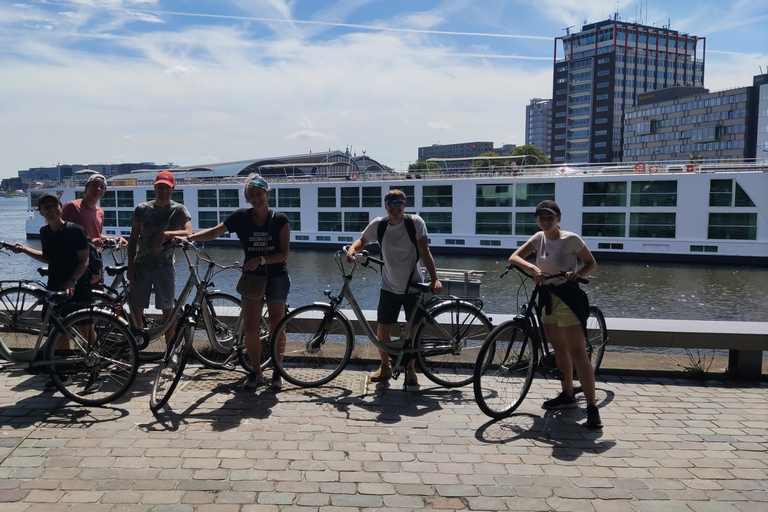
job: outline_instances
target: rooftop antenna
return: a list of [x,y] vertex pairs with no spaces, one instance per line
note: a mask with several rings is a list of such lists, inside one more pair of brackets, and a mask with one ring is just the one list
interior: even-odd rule
[[566,31],[566,35],[570,35],[570,28],[574,28],[576,26],[574,25],[567,27],[561,30],[565,30]]

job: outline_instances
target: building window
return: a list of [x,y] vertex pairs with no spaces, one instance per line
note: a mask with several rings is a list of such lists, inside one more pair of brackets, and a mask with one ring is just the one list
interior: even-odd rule
[[278,203],[280,208],[301,208],[301,202],[300,189],[296,188],[282,188],[275,191],[278,193]]
[[546,199],[555,199],[555,183],[522,183],[517,185],[516,190],[516,206],[520,207],[525,206],[535,206],[542,201]]
[[448,234],[452,233],[452,212],[421,212],[419,214],[426,223],[428,233],[433,233]]
[[284,213],[287,217],[289,222],[289,226],[292,231],[301,231],[301,211],[285,211]]
[[502,185],[486,184],[476,185],[476,207],[513,207],[513,186],[510,184]]
[[708,236],[711,239],[757,240],[757,213],[709,213]]
[[359,208],[360,204],[359,194],[360,192],[359,187],[341,187],[341,208]]
[[664,206],[671,207],[676,206],[677,192],[677,181],[638,181],[632,183],[631,191],[630,206],[637,207],[653,207]]
[[349,232],[363,232],[369,223],[369,212],[344,212],[344,231]]
[[422,207],[449,207],[453,206],[452,201],[453,196],[452,191],[452,185],[442,185],[438,186],[424,186],[422,190]]
[[336,208],[336,189],[332,187],[319,187],[318,190],[318,207],[327,207]]
[[375,186],[373,187],[362,187],[362,207],[382,207],[383,197],[381,187]]
[[603,237],[624,237],[626,233],[625,221],[626,217],[626,213],[582,213],[582,236]]
[[330,231],[341,232],[342,230],[341,212],[318,212],[318,231]]
[[630,237],[639,237],[644,238],[648,237],[655,238],[675,238],[676,218],[676,213],[630,213]]
[[512,235],[512,220],[510,212],[476,212],[476,221],[475,234]]
[[732,207],[730,206],[743,207],[754,207],[755,205],[749,196],[739,184],[729,179],[712,179],[710,185],[709,206],[715,207],[719,206]]
[[583,193],[583,206],[588,207],[613,206],[626,206],[627,196],[627,182],[585,182]]

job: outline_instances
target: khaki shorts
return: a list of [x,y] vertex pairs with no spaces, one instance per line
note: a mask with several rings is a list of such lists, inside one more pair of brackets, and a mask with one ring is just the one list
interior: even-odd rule
[[551,314],[547,315],[545,310],[543,310],[541,320],[542,324],[556,325],[559,327],[565,327],[573,325],[580,324],[578,317],[573,312],[561,299],[553,294],[551,294]]

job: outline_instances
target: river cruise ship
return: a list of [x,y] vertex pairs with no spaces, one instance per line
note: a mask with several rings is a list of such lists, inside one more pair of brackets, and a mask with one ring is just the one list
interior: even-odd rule
[[[272,160],[237,162],[202,167],[170,169],[178,179],[174,199],[188,206],[194,231],[217,225],[236,209],[247,207],[241,191],[247,174],[258,169],[272,187],[270,206],[286,214],[290,220],[292,248],[336,248],[354,241],[372,219],[385,214],[382,197],[390,189],[402,189],[408,198],[407,211],[422,216],[428,226],[430,245],[435,253],[508,255],[538,230],[533,214],[536,204],[545,199],[556,199],[563,213],[561,228],[581,234],[590,249],[600,258],[666,261],[713,261],[750,264],[768,264],[768,165],[751,163],[689,164],[625,164],[609,166],[494,166],[492,160],[483,167],[447,165],[447,170],[435,172],[392,172],[369,158],[353,158],[337,153],[306,155],[303,162],[290,164]],[[134,205],[154,198],[153,181],[156,170],[113,177],[100,204],[105,212],[105,235],[129,235]],[[81,197],[85,175],[56,189],[64,202]],[[27,237],[37,238],[43,221],[36,213],[27,221]],[[49,189],[30,190],[29,207],[34,210],[38,196]],[[235,236],[227,234],[216,241],[223,244],[238,244]]]

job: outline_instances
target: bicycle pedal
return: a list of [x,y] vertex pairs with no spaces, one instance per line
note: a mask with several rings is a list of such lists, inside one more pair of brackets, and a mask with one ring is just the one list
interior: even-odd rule
[[231,363],[227,363],[223,364],[221,368],[224,370],[232,371],[236,369],[236,365],[235,364],[230,362]]
[[399,370],[394,370],[392,374],[392,379],[397,381],[401,373]]

